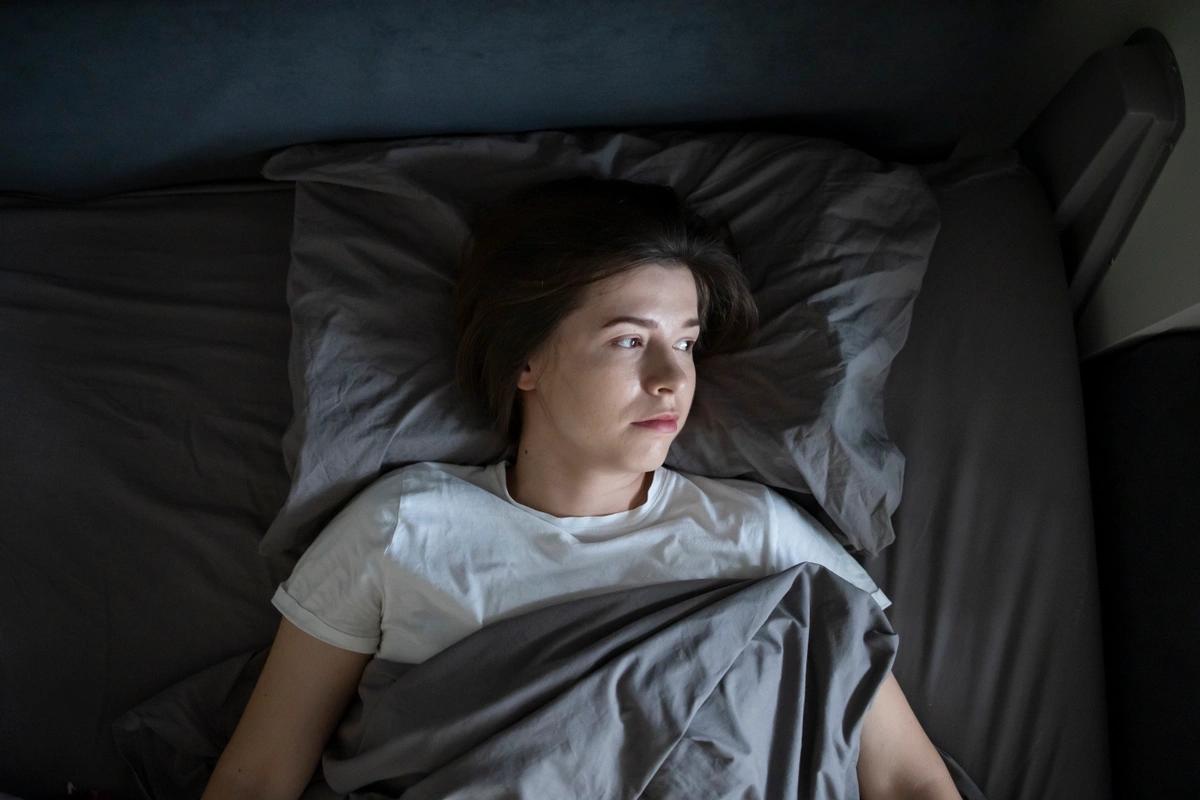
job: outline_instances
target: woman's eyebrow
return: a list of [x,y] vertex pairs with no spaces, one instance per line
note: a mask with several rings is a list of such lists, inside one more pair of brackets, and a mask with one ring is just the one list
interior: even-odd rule
[[[602,325],[601,329],[607,328],[622,323],[631,323],[639,325],[643,327],[656,329],[660,327],[657,321],[651,319],[632,316],[622,315],[611,319]],[[700,327],[700,319],[693,318],[685,321],[683,328]]]

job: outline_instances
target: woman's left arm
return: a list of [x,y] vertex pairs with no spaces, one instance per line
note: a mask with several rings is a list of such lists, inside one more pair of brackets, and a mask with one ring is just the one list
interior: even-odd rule
[[861,735],[860,751],[857,772],[862,800],[898,800],[902,798],[916,800],[960,800],[960,796],[942,758],[922,728],[893,674],[889,672],[866,714]]

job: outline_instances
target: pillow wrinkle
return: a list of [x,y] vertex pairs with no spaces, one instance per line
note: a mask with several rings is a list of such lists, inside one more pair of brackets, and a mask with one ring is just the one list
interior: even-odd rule
[[417,137],[393,141],[296,145],[275,153],[262,168],[265,177],[297,184],[288,295],[293,327],[290,365],[295,413],[282,441],[292,482],[288,498],[259,545],[264,555],[292,552],[310,542],[339,507],[385,471],[420,461],[489,465],[511,453],[507,444],[454,382],[453,293],[458,257],[470,232],[470,209],[532,183],[582,174],[670,185],[693,209],[712,221],[727,224],[760,312],[760,330],[741,352],[699,357],[696,393],[688,423],[673,442],[665,465],[701,475],[749,479],[816,500],[844,546],[874,554],[894,540],[891,519],[902,494],[904,456],[886,434],[882,391],[890,366],[907,337],[911,314],[941,222],[935,198],[916,167],[883,161],[834,140],[771,132],[639,129]]

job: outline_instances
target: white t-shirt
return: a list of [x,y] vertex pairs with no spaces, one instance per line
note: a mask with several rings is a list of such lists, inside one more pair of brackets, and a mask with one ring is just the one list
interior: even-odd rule
[[514,501],[507,490],[506,461],[483,467],[422,461],[388,472],[355,496],[313,541],[271,599],[275,607],[299,628],[331,645],[400,662],[421,662],[492,621],[560,601],[673,580],[719,577],[760,577],[802,562],[817,562],[871,595],[882,610],[892,604],[863,568],[817,520],[777,492],[751,480],[706,478],[660,466],[654,473],[646,502],[634,509],[601,516],[557,517]]

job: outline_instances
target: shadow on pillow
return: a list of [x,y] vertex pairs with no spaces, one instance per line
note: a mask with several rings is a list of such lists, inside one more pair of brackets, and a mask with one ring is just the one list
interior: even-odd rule
[[696,392],[689,420],[668,451],[667,467],[702,475],[752,479],[776,488],[820,515],[842,544],[873,555],[895,540],[891,517],[901,499],[905,458],[885,432],[882,396],[888,369],[907,336],[911,313],[940,224],[934,196],[915,167],[883,162],[836,141],[775,133],[594,130],[408,139],[389,142],[296,145],[276,153],[262,168],[265,178],[297,182],[288,295],[293,327],[289,367],[295,411],[282,445],[292,483],[288,498],[259,545],[263,555],[299,554],[348,500],[386,471],[421,461],[492,464],[509,452],[504,439],[454,384],[454,276],[473,210],[526,185],[580,174],[670,185],[686,203],[709,220],[728,225],[759,310],[760,330],[745,350],[698,359]]

